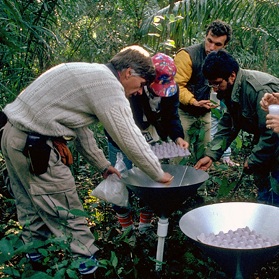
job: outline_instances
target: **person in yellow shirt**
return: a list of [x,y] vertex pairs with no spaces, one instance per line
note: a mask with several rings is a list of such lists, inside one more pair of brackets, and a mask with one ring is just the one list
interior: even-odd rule
[[181,122],[185,133],[185,141],[190,142],[194,140],[188,134],[190,127],[198,121],[202,121],[202,124],[205,131],[204,137],[199,143],[195,143],[194,152],[202,156],[204,152],[197,152],[202,148],[204,149],[211,140],[210,130],[211,126],[211,108],[217,107],[210,100],[210,94],[212,89],[208,82],[202,74],[202,66],[205,58],[210,52],[219,50],[226,47],[230,40],[232,33],[232,29],[230,25],[220,20],[215,20],[207,27],[205,39],[202,43],[180,49],[176,54],[174,58],[175,64],[177,68],[177,72],[175,76],[175,80],[179,87],[180,91],[179,99],[180,103],[179,113]]

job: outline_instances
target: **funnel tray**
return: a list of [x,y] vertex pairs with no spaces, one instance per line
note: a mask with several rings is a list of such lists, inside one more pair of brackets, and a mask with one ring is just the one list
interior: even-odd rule
[[198,241],[197,238],[201,233],[207,234],[212,233],[216,235],[221,231],[226,232],[230,230],[234,231],[240,228],[248,227],[257,233],[278,241],[279,239],[279,222],[277,221],[279,214],[279,208],[274,206],[248,202],[229,202],[227,203],[219,203],[200,207],[192,210],[183,215],[179,223],[180,228],[184,234],[195,242],[203,251],[220,265],[226,273],[234,278],[248,278],[255,270],[263,265],[267,261],[272,259],[279,251],[279,245],[262,248],[250,249],[224,248],[205,244]]
[[122,181],[147,205],[154,210],[157,216],[161,218],[168,218],[170,214],[177,210],[188,197],[196,194],[197,190],[202,184],[203,182],[207,180],[209,176],[205,171],[197,170],[190,166],[174,165],[163,164],[162,167],[164,171],[168,172],[174,176],[173,182],[169,185],[162,184],[154,181],[138,168],[134,168],[126,172],[123,176]]

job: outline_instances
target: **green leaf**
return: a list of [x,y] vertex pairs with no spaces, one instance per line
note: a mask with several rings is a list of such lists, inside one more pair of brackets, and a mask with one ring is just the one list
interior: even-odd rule
[[157,26],[156,24],[156,29],[160,31],[161,33],[163,31],[163,27],[162,24],[158,24]]
[[75,271],[71,270],[72,269],[67,269],[66,272],[69,277],[69,278],[74,279],[78,279],[79,278]]
[[89,214],[86,212],[82,210],[78,209],[73,209],[69,211],[70,213],[76,216],[83,217],[89,217]]
[[111,251],[111,256],[110,260],[113,267],[116,268],[118,264],[118,259],[115,253],[116,252]]
[[213,146],[212,145],[211,150],[214,150],[212,151],[216,150],[220,150],[218,149],[222,148],[222,141],[219,142]]
[[[215,108],[213,108],[212,107],[211,112],[217,119],[220,119],[222,115],[222,113],[219,109]],[[211,100],[212,103],[217,104],[217,103]]]
[[235,181],[229,184],[228,179],[224,177],[222,181],[222,185],[221,183],[219,190],[218,191],[218,197],[223,197],[227,196],[232,189],[236,186],[237,182],[238,181]]
[[61,266],[57,265],[59,266],[54,267],[57,269],[55,270],[59,270],[55,273],[54,279],[58,279],[65,278],[66,269],[65,268],[61,268]]
[[204,138],[205,136],[205,129],[203,128],[201,130],[200,128],[199,134],[199,138],[201,142]]
[[239,149],[241,149],[242,145],[242,141],[240,137],[238,135],[235,140],[236,144],[236,148]]
[[204,151],[205,151],[203,143],[198,149],[196,153],[196,157],[198,160],[204,156]]
[[119,274],[123,273],[124,267],[119,267],[121,268],[117,269],[117,275],[121,275]]
[[43,248],[39,248],[41,249],[38,249],[39,254],[40,253],[45,257],[49,256],[48,255],[48,250]]
[[7,238],[3,238],[2,240],[1,238],[0,245],[1,249],[0,254],[0,262],[1,264],[9,260],[13,257],[14,253],[14,249],[10,242]]
[[[10,267],[6,267],[3,269],[1,269],[1,272],[5,274],[13,276],[11,277],[13,278],[21,278],[21,275],[19,271],[14,268]],[[2,276],[1,277],[2,279]]]
[[170,14],[169,17],[169,23],[172,23],[176,21],[176,18],[174,14]]
[[271,185],[272,190],[278,195],[279,195],[279,184],[277,180],[273,177],[271,175],[270,179]]
[[43,279],[41,278],[48,279],[53,279],[53,276],[49,276],[49,275],[43,272],[39,272],[41,271],[37,272],[33,275],[28,278],[31,279]]

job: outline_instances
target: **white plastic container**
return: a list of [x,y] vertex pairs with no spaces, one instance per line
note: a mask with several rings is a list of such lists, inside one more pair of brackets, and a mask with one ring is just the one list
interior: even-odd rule
[[279,105],[275,104],[270,105],[268,106],[269,114],[274,115],[279,115]]
[[210,99],[214,105],[220,105],[220,101],[217,97],[217,92],[213,91],[211,91],[210,95]]

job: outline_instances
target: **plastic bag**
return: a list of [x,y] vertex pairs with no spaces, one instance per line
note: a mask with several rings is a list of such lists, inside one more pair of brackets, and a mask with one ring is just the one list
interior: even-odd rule
[[[128,205],[129,196],[128,191],[124,183],[120,180],[116,174],[111,174],[96,187],[91,193],[91,195],[108,202],[120,206],[125,207],[129,206]],[[123,154],[119,152],[118,154],[117,152],[117,159],[115,167],[121,174],[123,176],[124,171],[128,170],[127,169],[125,164],[123,160]]]

